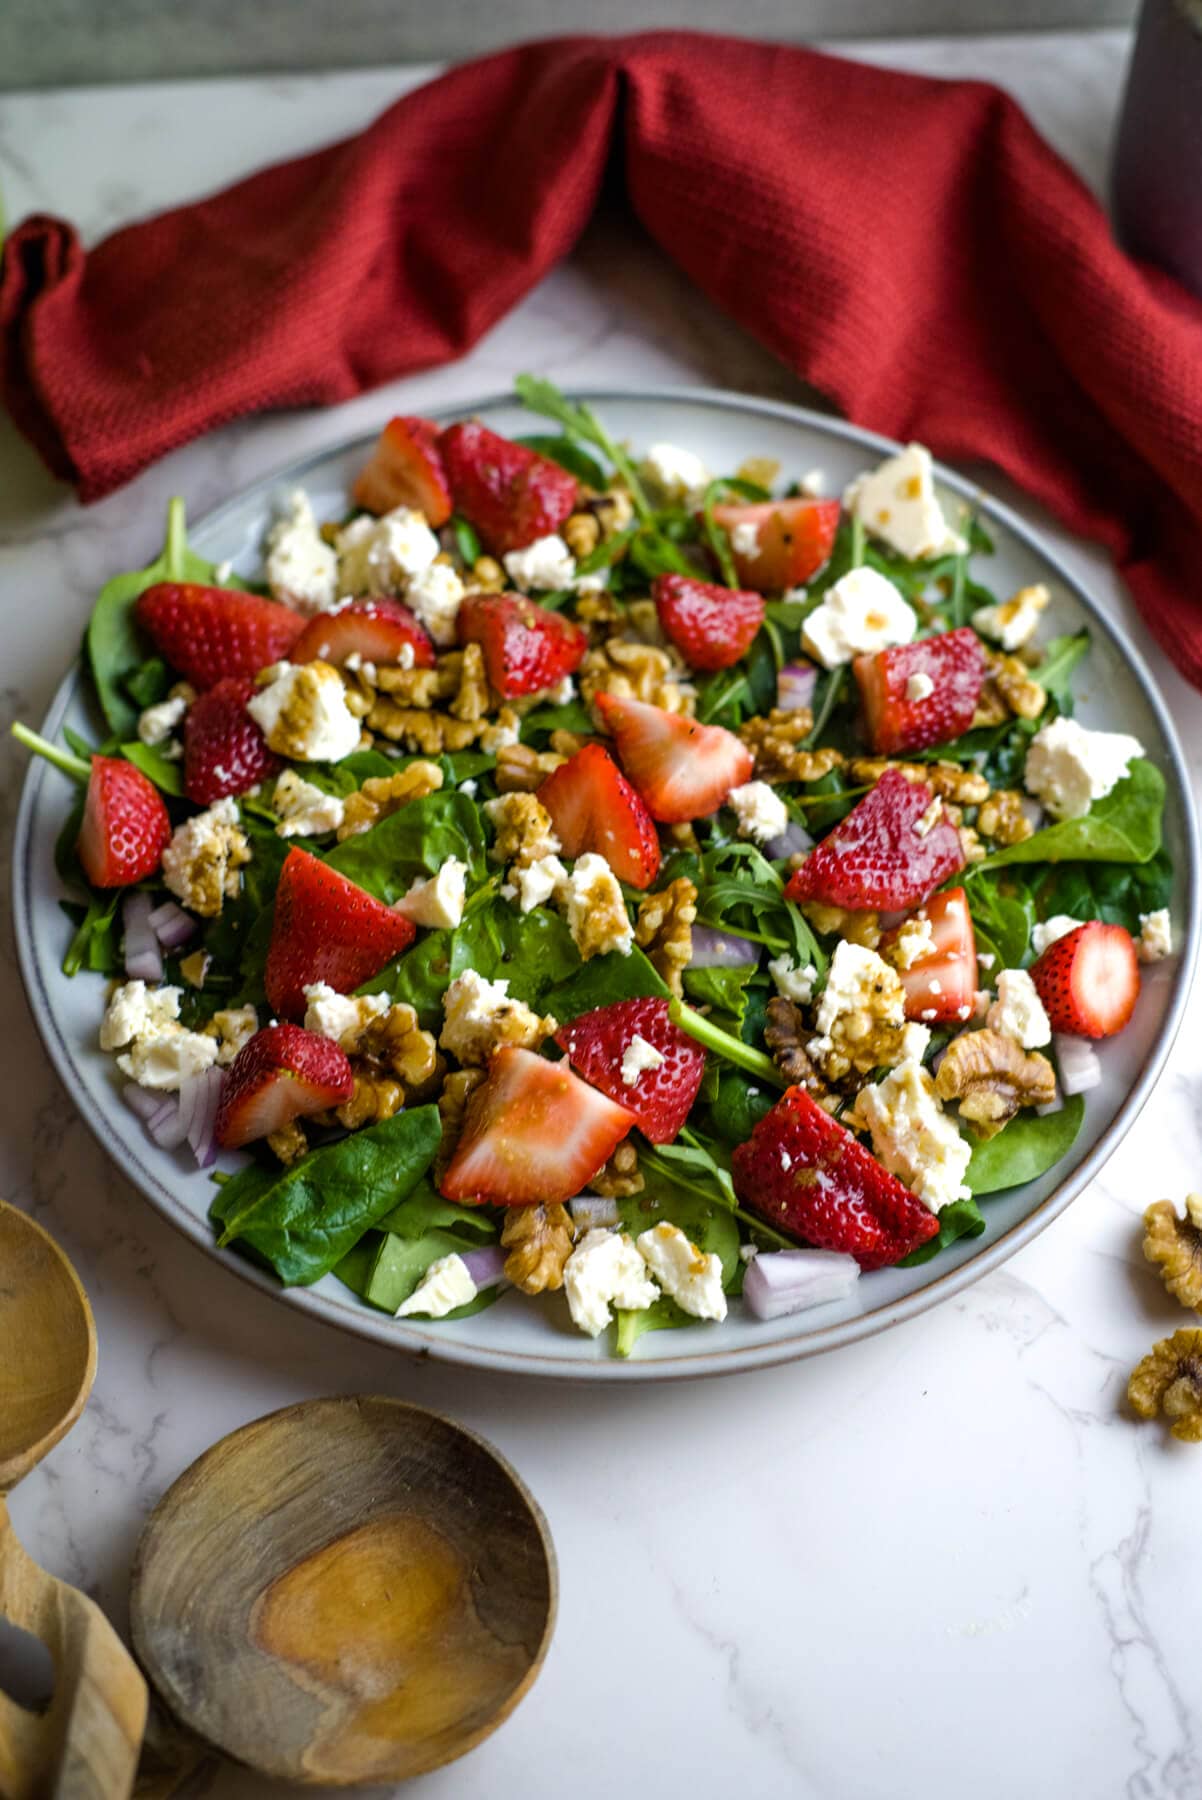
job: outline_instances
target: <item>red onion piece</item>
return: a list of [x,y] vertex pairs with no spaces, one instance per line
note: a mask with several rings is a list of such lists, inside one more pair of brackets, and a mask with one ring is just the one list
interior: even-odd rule
[[181,1087],[181,1114],[186,1117],[185,1135],[200,1167],[209,1167],[216,1157],[215,1126],[225,1072],[214,1066],[197,1075],[186,1078]]
[[461,1258],[467,1268],[479,1292],[502,1283],[504,1277],[504,1266],[508,1252],[499,1245],[489,1245],[475,1250],[460,1252]]
[[130,1082],[122,1087],[122,1097],[125,1103],[144,1123],[162,1108],[163,1096]]
[[771,860],[779,860],[797,854],[806,852],[813,847],[814,840],[802,825],[792,819],[782,834],[764,843],[764,853]]
[[178,948],[195,934],[198,921],[173,901],[167,901],[149,913],[149,925],[163,948],[170,950]]
[[1058,1092],[1055,1099],[1051,1102],[1034,1108],[1036,1115],[1042,1117],[1057,1113],[1063,1109],[1064,1100],[1062,1094]]
[[800,710],[811,706],[817,681],[817,668],[810,664],[790,664],[782,667],[777,676],[777,708],[786,711]]
[[761,1252],[748,1265],[744,1278],[743,1296],[755,1318],[765,1321],[848,1297],[860,1275],[859,1266],[853,1257],[832,1251],[800,1249],[795,1251]]
[[165,1149],[177,1149],[186,1139],[186,1127],[181,1118],[181,1108],[179,1098],[174,1094],[163,1095],[160,1106],[146,1122],[146,1128],[156,1144]]
[[569,1209],[579,1233],[596,1228],[607,1228],[618,1225],[621,1219],[621,1214],[615,1199],[598,1195],[582,1194],[569,1201]]
[[1044,809],[1039,802],[1029,796],[1024,795],[1020,802],[1020,809],[1026,819],[1030,822],[1033,831],[1038,831],[1042,827],[1044,820]]
[[1056,1033],[1053,1037],[1053,1045],[1060,1077],[1060,1085],[1065,1095],[1074,1095],[1086,1092],[1100,1084],[1102,1077],[1102,1065],[1090,1040],[1071,1034]]
[[122,913],[124,941],[123,951],[126,974],[129,978],[155,982],[162,980],[163,968],[161,949],[150,923],[152,904],[150,896],[139,890],[133,890],[124,899]]
[[730,968],[754,964],[758,961],[759,947],[746,938],[702,925],[695,925],[692,932],[692,954],[689,966],[695,969],[715,967]]

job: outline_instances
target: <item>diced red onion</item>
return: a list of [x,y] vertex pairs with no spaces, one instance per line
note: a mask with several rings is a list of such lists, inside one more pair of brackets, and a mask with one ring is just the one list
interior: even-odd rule
[[501,1283],[504,1278],[504,1266],[508,1253],[501,1245],[489,1245],[475,1250],[460,1252],[461,1258],[467,1268],[478,1291],[482,1291]]
[[224,1071],[214,1066],[196,1075],[184,1078],[180,1092],[180,1111],[185,1124],[185,1135],[201,1169],[207,1167],[215,1160],[216,1150],[214,1131],[224,1078]]
[[1060,1084],[1065,1094],[1070,1096],[1086,1092],[1100,1084],[1102,1077],[1102,1067],[1093,1045],[1087,1039],[1071,1034],[1056,1033],[1053,1037],[1053,1045],[1060,1077]]
[[801,710],[812,705],[817,680],[817,670],[813,665],[790,664],[782,667],[777,676],[777,708],[786,711]]
[[163,963],[160,945],[150,924],[152,905],[150,895],[135,889],[125,897],[122,914],[124,940],[123,951],[126,974],[130,978],[153,982],[161,981],[163,973]]
[[1023,815],[1031,825],[1033,831],[1038,831],[1042,826],[1044,819],[1044,809],[1039,802],[1029,796],[1024,795],[1020,802],[1020,809]]
[[749,1309],[756,1318],[765,1321],[848,1297],[861,1273],[854,1257],[833,1251],[800,1249],[795,1251],[761,1252],[749,1263],[744,1277],[743,1294]]
[[163,1096],[131,1082],[126,1084],[122,1090],[122,1097],[126,1104],[143,1122],[147,1122],[162,1106]]
[[149,913],[149,925],[163,948],[170,950],[178,948],[193,936],[197,928],[197,920],[173,901],[167,901]]
[[177,1094],[164,1095],[158,1110],[146,1120],[146,1128],[156,1144],[163,1148],[172,1149],[179,1147],[186,1140],[187,1128],[182,1119],[180,1102]]
[[587,1194],[582,1194],[569,1201],[569,1209],[576,1226],[585,1231],[596,1228],[609,1228],[620,1223],[621,1213],[614,1198]]
[[786,857],[806,852],[813,847],[814,840],[799,822],[791,819],[784,832],[764,844],[765,855],[771,860],[780,860]]
[[1052,1102],[1038,1106],[1034,1110],[1037,1116],[1042,1117],[1057,1113],[1062,1110],[1064,1102],[1062,1095],[1058,1090],[1056,1096]]
[[702,925],[695,925],[692,931],[692,954],[689,966],[694,969],[739,967],[756,963],[759,956],[758,946],[746,938]]

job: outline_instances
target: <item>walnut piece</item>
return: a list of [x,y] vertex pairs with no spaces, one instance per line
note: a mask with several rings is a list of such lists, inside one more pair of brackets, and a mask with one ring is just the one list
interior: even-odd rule
[[[1031,672],[1019,657],[986,650],[986,679],[981,691],[973,724],[1000,723],[1007,716],[1035,719],[1041,715],[1047,704],[1047,693],[1032,676]],[[1003,719],[995,718],[1000,703]]]
[[387,694],[396,705],[405,707],[430,708],[439,698],[449,698],[458,683],[448,681],[440,667],[403,668],[397,664],[377,668],[375,686],[381,693]]
[[482,723],[458,719],[443,711],[400,705],[391,696],[381,695],[376,700],[367,716],[367,723],[371,730],[391,742],[401,744],[405,749],[428,756],[467,749],[481,736]]
[[614,486],[601,495],[587,502],[588,509],[597,519],[603,540],[608,541],[632,523],[634,518],[634,509],[629,493],[624,487]]
[[269,1134],[266,1139],[267,1146],[284,1166],[291,1166],[308,1153],[308,1142],[300,1119],[294,1119],[278,1130]]
[[990,785],[981,773],[952,762],[939,762],[924,764],[896,761],[884,758],[856,757],[847,762],[848,773],[854,783],[876,783],[890,767],[912,782],[925,782],[937,798],[960,806],[979,805],[989,797]]
[[1184,1328],[1157,1342],[1132,1373],[1128,1385],[1128,1400],[1140,1418],[1153,1419],[1160,1413],[1171,1422],[1172,1435],[1183,1442],[1202,1442],[1202,1329]]
[[1004,846],[1016,844],[1031,836],[1034,828],[1031,820],[1023,809],[1023,795],[1015,790],[996,790],[981,804],[975,825],[980,834]]
[[619,1144],[607,1163],[592,1178],[589,1184],[590,1191],[607,1198],[628,1198],[642,1191],[644,1187],[644,1178],[638,1166],[638,1154],[635,1145],[628,1139]]
[[562,536],[573,556],[580,561],[595,550],[601,538],[600,522],[594,513],[587,511],[578,511],[569,516],[562,528]]
[[524,867],[546,856],[558,854],[562,848],[549,814],[534,793],[522,791],[511,791],[485,803],[484,810],[494,827],[495,838],[489,854],[493,860]]
[[358,1064],[352,1059],[355,1083],[352,1098],[336,1107],[334,1116],[346,1129],[353,1130],[391,1118],[403,1108],[405,1100],[404,1089],[400,1083],[377,1072],[365,1064]]
[[635,927],[635,940],[676,997],[683,996],[683,972],[692,959],[692,926],[696,918],[697,888],[687,877],[678,877],[664,889],[649,894],[640,902]]
[[437,1102],[442,1126],[442,1133],[434,1167],[435,1180],[439,1180],[452,1159],[462,1133],[467,1104],[471,1094],[486,1078],[484,1068],[473,1067],[455,1071],[447,1076]]
[[950,1043],[940,1064],[936,1080],[936,1092],[942,1102],[959,1101],[960,1116],[970,1122],[982,1139],[992,1138],[1023,1107],[1050,1105],[1056,1097],[1055,1073],[1049,1060],[1038,1052],[1024,1050],[1014,1039],[987,1028],[961,1034]]
[[505,1276],[518,1288],[530,1295],[559,1290],[563,1282],[563,1268],[573,1248],[574,1228],[570,1215],[561,1203],[507,1207],[500,1242],[510,1252],[504,1264]]
[[582,697],[589,704],[600,691],[622,698],[632,698],[655,705],[670,713],[692,715],[695,704],[695,691],[683,678],[684,665],[674,651],[618,637],[609,637],[606,642],[587,651],[579,669],[579,684]]
[[879,915],[872,911],[850,911],[815,901],[803,903],[802,910],[804,915],[820,935],[833,935],[866,948],[875,948],[880,940]]
[[454,696],[450,702],[449,710],[452,716],[461,721],[473,723],[483,721],[493,708],[493,699],[486,676],[483,651],[479,643],[466,644],[462,650],[440,658],[440,675],[455,680]]
[[471,588],[477,591],[493,592],[498,591],[506,585],[507,577],[504,569],[501,564],[490,556],[483,555],[476,560],[471,571]]
[[827,1091],[804,1046],[814,1034],[805,1024],[801,1009],[796,1003],[779,995],[769,1001],[766,1009],[765,1044],[775,1063],[790,1084],[804,1087],[815,1099]]
[[497,752],[495,778],[499,793],[534,793],[546,777],[565,761],[565,756],[553,750],[537,752],[529,746],[520,744],[504,746]]
[[433,1034],[420,1028],[415,1008],[405,1003],[398,1003],[367,1024],[360,1041],[360,1052],[403,1084],[407,1104],[425,1099],[442,1071]]
[[1185,1200],[1185,1216],[1180,1216],[1171,1202],[1164,1200],[1153,1203],[1144,1212],[1145,1235],[1142,1247],[1145,1257],[1159,1268],[1166,1288],[1184,1306],[1202,1313],[1202,1195],[1188,1194]]
[[842,763],[842,754],[835,749],[806,749],[802,743],[813,727],[813,716],[810,709],[783,710],[774,708],[768,714],[749,718],[740,729],[739,736],[753,754],[756,777],[770,784],[795,781],[805,782],[817,780]]
[[338,831],[339,841],[366,830],[380,820],[396,812],[409,803],[441,789],[443,782],[443,771],[434,763],[418,760],[391,776],[367,778],[359,790],[346,797],[343,822]]

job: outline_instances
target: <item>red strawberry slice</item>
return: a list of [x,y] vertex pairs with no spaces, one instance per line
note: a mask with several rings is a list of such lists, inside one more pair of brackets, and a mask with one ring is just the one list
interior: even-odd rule
[[[581,1016],[559,1031],[555,1040],[581,1074],[610,1099],[634,1110],[638,1127],[652,1144],[670,1143],[678,1134],[696,1097],[705,1068],[705,1054],[697,1042],[671,1022],[667,999],[639,998],[617,1002]],[[664,1059],[658,1066],[638,1068],[638,1038]],[[636,1051],[625,1065],[633,1080],[624,1079],[624,1062],[633,1043]]]
[[476,421],[457,424],[444,431],[438,441],[457,510],[475,526],[487,548],[496,556],[527,546],[539,537],[555,533],[576,506],[579,488],[575,478],[554,462],[495,433]]
[[863,702],[869,741],[875,753],[890,755],[914,751],[955,739],[970,727],[986,672],[984,651],[977,633],[965,627],[927,639],[856,658],[853,665]]
[[938,1231],[938,1219],[850,1133],[799,1087],[791,1087],[754,1128],[751,1138],[736,1148],[731,1161],[735,1189],[743,1205],[783,1233],[811,1245],[853,1255],[866,1271],[893,1264],[931,1238]]
[[283,1017],[297,1017],[305,1013],[304,987],[324,982],[340,993],[349,993],[368,980],[411,943],[417,932],[412,922],[379,901],[313,855],[296,848],[285,859],[276,891],[273,924],[265,971],[265,991],[272,1008]]
[[[898,972],[906,994],[906,1018],[929,1023],[966,1020],[972,1013],[978,982],[978,968],[973,924],[965,890],[961,887],[935,893],[912,917],[930,922],[935,949]],[[900,926],[883,934],[880,947],[883,955],[899,935]]]
[[253,676],[265,667],[286,658],[304,627],[304,619],[290,608],[259,596],[192,583],[157,583],[146,589],[135,603],[135,617],[166,661],[200,691],[228,676]]
[[929,824],[934,793],[925,782],[910,782],[896,769],[887,769],[870,793],[819,843],[789,881],[784,894],[793,901],[815,901],[852,910],[878,909],[906,910],[921,902],[942,882],[964,866],[965,859],[958,832],[939,812]]
[[671,714],[650,704],[601,692],[596,695],[594,703],[615,740],[622,765],[654,818],[662,822],[687,822],[714,813],[732,789],[750,780],[754,759],[739,739],[722,727],[702,724],[683,715]]
[[354,1089],[354,1076],[347,1056],[334,1041],[315,1035],[294,1024],[278,1024],[259,1030],[239,1051],[227,1073],[222,1088],[215,1125],[216,1142],[224,1148],[237,1148],[281,1129],[297,1117],[316,1112],[351,1099]]
[[1139,996],[1141,981],[1136,949],[1130,933],[1124,927],[1090,920],[1051,944],[1029,971],[1054,1031],[1095,1039],[1115,1035],[1127,1025]]
[[515,1205],[566,1201],[583,1190],[633,1126],[636,1117],[628,1107],[615,1103],[572,1073],[566,1061],[553,1063],[528,1050],[509,1046],[494,1053],[486,1081],[472,1093],[460,1142],[439,1186],[443,1197],[461,1202]]
[[247,677],[226,677],[197,697],[188,710],[184,725],[184,787],[188,798],[205,807],[224,797],[240,795],[277,771],[281,762],[268,748],[261,729],[246,711],[246,703],[256,690],[254,680]]
[[574,858],[592,851],[604,857],[620,880],[642,890],[648,887],[659,871],[661,852],[656,827],[641,797],[600,744],[587,744],[549,775],[536,792],[550,816],[567,857]]
[[[714,521],[732,536],[732,555],[740,584],[763,593],[777,592],[805,582],[829,560],[834,544],[841,511],[839,500],[801,497],[757,503],[716,505],[713,509]],[[733,545],[733,532],[740,525],[756,526],[757,536],[754,552],[741,551]]]
[[504,698],[523,696],[556,686],[580,665],[588,645],[585,632],[569,619],[519,594],[468,594],[457,615],[460,643],[478,642],[481,646],[490,687]]
[[665,634],[693,668],[708,671],[723,669],[736,663],[747,652],[763,621],[765,602],[757,592],[732,590],[677,574],[657,576],[651,587],[658,617]]
[[420,511],[435,529],[448,521],[452,510],[450,489],[438,444],[439,427],[431,421],[416,416],[396,416],[385,427],[370,458],[355,481],[352,492],[356,504],[379,515],[403,505]]
[[158,870],[163,850],[171,836],[171,826],[163,798],[150,779],[132,764],[121,759],[97,755],[92,757],[77,850],[86,876],[92,885],[102,888],[126,886],[148,878]]
[[321,612],[309,620],[288,654],[293,664],[319,660],[342,667],[353,653],[363,661],[383,665],[407,664],[406,646],[412,651],[412,667],[430,668],[435,664],[435,649],[428,633],[407,607],[394,598],[359,598],[328,612]]

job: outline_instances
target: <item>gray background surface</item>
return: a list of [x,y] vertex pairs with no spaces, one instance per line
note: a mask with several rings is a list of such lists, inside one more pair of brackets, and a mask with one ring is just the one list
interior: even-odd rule
[[1132,20],[1139,0],[744,0],[733,8],[729,0],[445,0],[441,6],[426,0],[0,0],[0,90],[76,82],[105,82],[254,71],[293,71],[460,58],[523,39],[570,31],[623,31],[676,25],[792,40],[838,37],[1098,26]]

